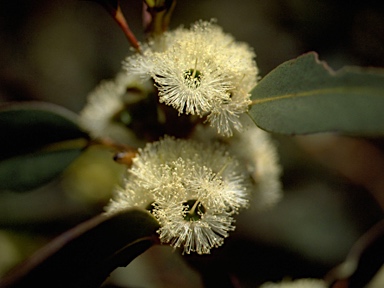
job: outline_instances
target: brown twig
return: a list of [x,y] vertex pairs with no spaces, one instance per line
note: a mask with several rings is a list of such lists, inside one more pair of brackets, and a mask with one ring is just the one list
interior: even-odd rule
[[140,52],[140,47],[139,43],[137,39],[129,27],[129,26],[126,20],[119,4],[119,0],[87,0],[90,1],[96,2],[103,6],[106,10],[112,17],[122,30],[126,36],[128,40],[132,46],[138,52]]

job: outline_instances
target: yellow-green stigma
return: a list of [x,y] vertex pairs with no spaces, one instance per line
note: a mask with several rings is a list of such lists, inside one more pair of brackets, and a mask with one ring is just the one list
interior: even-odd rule
[[202,216],[206,211],[205,207],[202,205],[200,201],[196,200],[189,200],[183,203],[183,204],[186,208],[187,206],[187,212],[184,218],[187,221],[196,221],[200,220]]

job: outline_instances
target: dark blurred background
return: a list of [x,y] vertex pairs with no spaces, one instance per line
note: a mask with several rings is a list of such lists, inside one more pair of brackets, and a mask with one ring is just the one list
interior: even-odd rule
[[[251,209],[241,214],[237,223],[237,229],[222,248],[205,257],[186,257],[190,266],[184,266],[177,254],[164,247],[151,249],[126,269],[117,271],[111,281],[126,287],[199,287],[204,282],[207,287],[225,287],[227,280],[240,283],[240,287],[251,287],[268,280],[278,280],[284,277],[322,277],[331,268],[342,261],[357,238],[382,217],[384,168],[383,141],[379,138],[363,139],[320,134],[315,136],[290,137],[274,134],[284,168],[283,181],[285,197],[277,206],[263,213]],[[121,67],[122,60],[131,53],[129,44],[116,24],[101,6],[91,1],[68,0],[64,1],[52,0],[0,0],[0,101],[46,101],[61,105],[77,113],[85,104],[87,95],[102,79],[112,78]],[[335,70],[347,65],[384,67],[384,1],[284,0],[198,0],[194,1],[178,0],[170,28],[188,26],[196,20],[216,18],[225,31],[254,47],[261,76],[265,75],[279,64],[309,51],[315,51]],[[96,149],[75,162],[58,181],[26,194],[4,193],[0,195],[0,276],[55,235],[101,211],[123,170],[112,161],[110,152]],[[121,0],[121,6],[131,28],[140,40],[144,39],[141,26],[142,1]],[[203,272],[201,277],[187,267],[194,267]]]
[[[86,94],[103,78],[112,77],[120,67],[120,63],[130,52],[128,43],[120,30],[100,6],[91,1],[69,0],[65,1],[47,0],[26,1],[20,0],[8,1],[0,0],[0,37],[1,41],[0,60],[0,97],[4,100],[16,100],[37,99],[55,102],[77,111],[83,106]],[[182,24],[186,26],[199,19],[208,20],[215,17],[224,30],[232,34],[239,40],[248,42],[256,51],[258,65],[263,76],[284,61],[295,57],[305,52],[314,50],[335,69],[347,64],[369,66],[384,66],[384,5],[381,1],[281,0],[245,0],[237,1],[223,0],[219,1],[209,0],[193,1],[179,0],[176,7],[171,27],[177,27]],[[141,1],[120,1],[129,24],[139,39],[143,39],[141,24]]]

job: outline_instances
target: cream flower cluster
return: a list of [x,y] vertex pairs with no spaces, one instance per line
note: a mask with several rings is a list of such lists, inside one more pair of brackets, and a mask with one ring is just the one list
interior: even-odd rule
[[[180,28],[157,37],[150,43],[141,47],[141,52],[126,59],[124,72],[120,72],[115,79],[103,82],[89,95],[87,104],[80,114],[80,125],[95,138],[109,138],[119,144],[143,147],[146,139],[158,139],[159,135],[164,135],[161,140],[146,144],[145,148],[140,148],[127,171],[124,187],[118,187],[106,209],[106,213],[113,213],[132,207],[147,209],[160,224],[158,232],[160,241],[182,249],[184,253],[208,254],[212,248],[222,245],[229,232],[234,230],[234,216],[242,209],[252,205],[258,209],[274,204],[281,196],[280,171],[275,148],[267,133],[257,128],[246,113],[250,100],[250,91],[257,83],[257,69],[253,51],[246,44],[237,42],[213,22],[198,21],[190,29]],[[162,134],[180,135],[180,129],[188,139],[178,139]],[[211,127],[200,121],[198,117],[204,117]],[[178,117],[176,111],[166,105],[173,107],[185,117]]]
[[[138,76],[132,75],[128,75],[124,72],[120,72],[113,80],[104,80],[88,95],[87,104],[80,113],[79,122],[80,126],[94,138],[98,138],[105,137],[110,139],[119,143],[124,143],[134,145],[139,143],[132,131],[122,121],[120,113],[125,111],[126,106],[133,103],[145,95],[153,91],[153,88],[149,82],[142,81]],[[126,119],[126,122],[131,120]]]
[[213,141],[217,141],[226,145],[228,151],[237,157],[240,162],[244,166],[255,185],[252,186],[252,200],[251,204],[255,209],[260,210],[270,207],[278,202],[282,196],[282,189],[280,180],[281,170],[279,163],[277,150],[274,143],[270,138],[268,133],[262,130],[255,125],[248,115],[241,115],[239,119],[244,127],[242,132],[235,131],[233,136],[229,138],[224,136],[220,136],[207,126],[199,125],[192,136],[195,139],[204,143],[209,143]]
[[189,29],[181,28],[166,33],[142,48],[142,54],[132,56],[126,59],[125,68],[128,74],[137,74],[143,77],[152,77],[159,94],[159,101],[174,107],[180,113],[196,115],[201,117],[206,116],[211,125],[217,128],[221,135],[232,136],[232,128],[241,129],[241,124],[238,118],[240,114],[246,112],[250,103],[250,91],[256,85],[258,69],[254,60],[255,54],[247,44],[236,42],[232,36],[224,33],[220,27],[210,22],[201,21],[196,23]]
[[248,205],[247,177],[239,162],[232,156],[219,144],[206,145],[190,140],[183,140],[167,137],[162,140],[146,145],[133,160],[133,165],[128,171],[125,187],[118,190],[106,210],[110,212],[135,206],[149,209],[153,215],[159,222],[161,227],[158,232],[162,243],[170,243],[175,247],[182,247],[185,253],[196,252],[200,254],[209,253],[211,248],[222,245],[224,238],[228,236],[228,232],[234,229],[232,216]]

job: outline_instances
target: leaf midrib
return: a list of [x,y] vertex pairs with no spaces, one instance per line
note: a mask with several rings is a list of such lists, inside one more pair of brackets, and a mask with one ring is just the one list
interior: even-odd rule
[[353,94],[357,95],[368,94],[369,96],[376,95],[384,97],[384,89],[379,89],[370,87],[370,88],[358,86],[350,86],[348,87],[337,87],[331,88],[319,89],[288,94],[282,95],[278,95],[260,99],[253,99],[251,105],[263,104],[267,102],[276,101],[295,98],[306,97],[314,96],[322,94],[333,94],[331,95],[340,94]]

